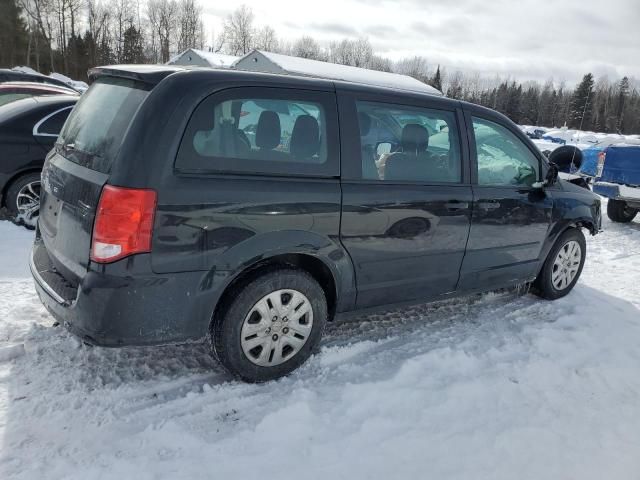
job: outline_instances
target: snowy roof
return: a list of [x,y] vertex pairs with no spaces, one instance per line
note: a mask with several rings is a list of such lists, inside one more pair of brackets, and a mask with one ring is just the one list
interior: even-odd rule
[[62,74],[54,72],[49,75],[52,78],[62,81],[67,84],[72,86],[77,89],[84,91],[88,89],[88,84],[83,81],[77,81],[70,78]]
[[[232,67],[241,70],[261,71],[274,72],[273,66],[279,67],[281,73],[317,77],[392,88],[436,95],[443,95],[440,91],[410,76],[361,68],[302,58],[262,51],[254,50],[235,62]],[[270,61],[271,65],[267,65]]]
[[[191,57],[196,57],[213,68],[229,68],[239,57],[219,53],[211,52],[195,49],[188,49],[183,52],[171,58],[166,64],[178,64],[187,65],[194,59]],[[198,63],[193,63],[197,65]]]
[[[88,89],[88,85],[86,82],[73,80],[70,78],[62,74],[56,72],[52,72],[48,77],[62,82],[68,85],[81,92],[83,92]],[[42,76],[47,77],[32,68],[25,66],[17,66],[12,68],[13,71],[34,75]]]

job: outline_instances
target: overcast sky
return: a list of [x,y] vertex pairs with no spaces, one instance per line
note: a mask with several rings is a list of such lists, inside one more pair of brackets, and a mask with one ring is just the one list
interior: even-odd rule
[[451,70],[458,69],[492,75],[510,76],[523,80],[545,80],[551,77],[574,84],[589,70],[597,77],[607,74],[611,80],[626,75],[640,79],[640,0],[567,0],[563,1],[543,0],[250,0],[223,3],[218,0],[201,0],[208,28],[219,34],[225,16],[244,2],[254,11],[256,26],[269,25],[275,29],[279,38],[291,41],[304,35],[311,35],[322,44],[348,37],[366,36],[377,54],[396,60],[405,57],[419,55],[426,57],[434,66],[439,63]]

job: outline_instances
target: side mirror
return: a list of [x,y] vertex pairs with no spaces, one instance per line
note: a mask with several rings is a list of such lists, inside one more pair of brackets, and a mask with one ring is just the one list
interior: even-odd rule
[[559,172],[558,167],[554,163],[550,163],[548,171],[544,181],[542,182],[537,182],[533,183],[532,187],[541,189],[545,187],[545,186],[549,186],[554,185],[557,181]]
[[551,163],[550,162],[548,171],[545,180],[546,185],[552,185],[556,183],[558,179],[559,170],[556,164],[555,163]]

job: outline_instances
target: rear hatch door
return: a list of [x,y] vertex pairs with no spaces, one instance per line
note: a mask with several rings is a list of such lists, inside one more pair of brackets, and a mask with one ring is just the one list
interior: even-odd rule
[[112,77],[100,77],[81,98],[67,120],[51,153],[48,157],[43,170],[39,226],[41,238],[54,265],[66,279],[73,283],[81,278],[88,269],[93,225],[102,188],[108,180],[111,169],[127,131],[139,107],[148,94],[148,86],[136,80]]

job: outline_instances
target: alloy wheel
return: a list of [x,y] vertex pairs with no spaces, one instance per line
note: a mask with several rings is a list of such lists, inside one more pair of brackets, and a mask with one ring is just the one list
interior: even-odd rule
[[24,185],[19,191],[16,198],[16,207],[18,214],[15,219],[29,226],[35,227],[39,215],[40,201],[40,195],[41,185],[40,181],[34,181]]

